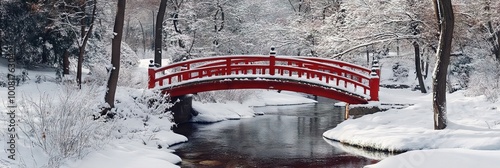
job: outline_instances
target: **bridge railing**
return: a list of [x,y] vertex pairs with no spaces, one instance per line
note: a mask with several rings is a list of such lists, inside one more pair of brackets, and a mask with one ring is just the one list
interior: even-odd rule
[[360,88],[365,96],[369,91],[370,100],[378,101],[379,81],[379,71],[375,65],[370,69],[356,65],[334,60],[330,60],[321,58],[310,57],[276,56],[272,54],[268,56],[260,55],[223,56],[194,59],[182,62],[175,63],[167,66],[157,68],[151,65],[148,71],[149,77],[148,87],[153,88],[157,86],[171,86],[180,85],[186,83],[199,81],[203,78],[210,78],[219,77],[220,79],[244,75],[248,77],[288,77],[295,80],[306,79],[315,82],[336,86],[345,89],[352,85],[354,90]]

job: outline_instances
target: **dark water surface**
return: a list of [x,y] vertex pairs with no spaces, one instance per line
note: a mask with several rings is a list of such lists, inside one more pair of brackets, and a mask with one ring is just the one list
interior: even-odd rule
[[225,121],[211,124],[203,124],[191,123],[179,125],[174,131],[189,138],[188,142],[171,147],[183,160],[181,167],[260,167],[352,167],[361,167],[378,161],[346,153],[328,144],[322,137],[322,133],[334,127],[343,120],[344,107],[335,107],[333,101],[323,98],[319,98],[319,104],[284,106],[255,107],[255,111],[264,112],[265,115],[247,119]]

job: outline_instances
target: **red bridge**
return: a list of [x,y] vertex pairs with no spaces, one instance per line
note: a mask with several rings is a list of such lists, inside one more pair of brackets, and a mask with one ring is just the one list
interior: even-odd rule
[[149,79],[148,88],[153,88],[162,90],[168,93],[173,97],[207,91],[231,89],[264,89],[285,90],[306,93],[338,100],[352,104],[364,104],[370,101],[378,101],[379,83],[379,77],[380,71],[378,67],[378,63],[375,62],[371,69],[341,61],[314,57],[286,56],[275,56],[273,50],[269,56],[261,55],[240,55],[208,57],[179,62],[162,67],[155,67],[152,62],[148,71]]

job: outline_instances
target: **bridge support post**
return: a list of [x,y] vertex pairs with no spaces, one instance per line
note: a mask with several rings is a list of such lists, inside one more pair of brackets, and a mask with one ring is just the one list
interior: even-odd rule
[[351,104],[347,103],[346,102],[345,109],[345,114],[344,118],[346,121],[349,117],[349,107],[350,109],[349,105]]
[[173,112],[174,122],[178,124],[183,123],[189,122],[193,115],[197,115],[192,108],[192,94],[182,96],[174,97],[171,98],[172,103],[175,103],[174,106],[169,109]]
[[156,68],[155,64],[153,60],[150,60],[150,62],[148,70],[148,88],[150,89],[155,87],[156,74],[155,69]]

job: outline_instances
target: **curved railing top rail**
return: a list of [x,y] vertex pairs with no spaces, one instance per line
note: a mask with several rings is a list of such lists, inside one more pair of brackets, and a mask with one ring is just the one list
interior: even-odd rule
[[228,59],[245,59],[260,58],[264,59],[269,57],[269,55],[226,55],[228,56],[223,56],[207,57],[192,59],[184,61],[171,64],[166,66],[160,67],[155,69],[156,72],[159,72],[178,67],[200,63],[214,61],[225,61]]
[[[269,55],[232,55],[209,57],[199,58],[175,63],[162,67],[154,67],[154,64],[150,64],[149,72],[149,88],[154,88],[156,82],[163,86],[163,80],[167,79],[171,80],[172,76],[176,76],[180,79],[189,80],[194,78],[188,77],[193,73],[201,74],[206,73],[214,74],[211,71],[221,72],[226,75],[230,75],[232,71],[239,70],[232,67],[242,68],[242,70],[253,70],[255,74],[255,69],[267,69],[270,75],[275,75],[275,69],[283,75],[283,70],[294,71],[299,74],[304,73],[315,75],[327,76],[341,80],[348,81],[355,85],[361,86],[362,84],[344,79],[344,76],[361,81],[369,81],[370,85],[364,89],[370,89],[370,97],[374,100],[378,100],[379,80],[380,70],[376,61],[373,62],[373,68],[369,68],[337,60],[333,60],[324,58],[299,56],[276,56],[273,49]],[[183,72],[176,72],[157,76],[156,73],[160,72],[164,72],[171,69],[178,71],[180,67]],[[334,75],[330,75],[326,73],[337,73]],[[244,67],[239,65],[244,63]],[[180,74],[184,75],[181,78]]]
[[311,60],[316,61],[332,64],[337,64],[342,67],[348,67],[350,68],[359,70],[365,72],[369,74],[371,71],[371,69],[369,68],[354,64],[342,61],[330,59],[317,57],[312,57],[298,56],[294,56],[303,59]]
[[[201,63],[207,63],[199,66],[201,67],[212,66],[216,65],[229,64],[246,61],[249,62],[254,62],[269,61],[271,60],[270,56],[264,55],[228,55],[226,56],[207,57],[201,58],[193,59],[172,64],[162,67],[154,68],[154,72],[159,72],[180,67],[185,67],[188,69],[194,68],[190,65]],[[314,57],[292,56],[274,56],[275,61],[285,61],[306,64],[326,66],[330,66],[330,64],[336,65],[340,68],[348,68],[354,70],[350,72],[354,75],[364,76],[363,75],[369,76],[371,69],[354,64],[349,63],[337,60],[333,60],[322,58]]]

